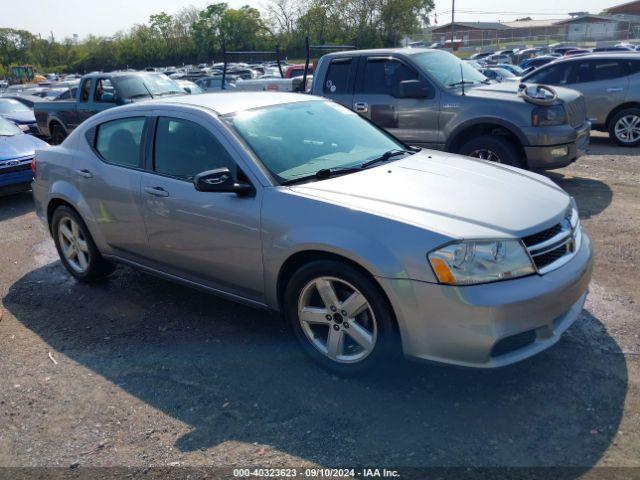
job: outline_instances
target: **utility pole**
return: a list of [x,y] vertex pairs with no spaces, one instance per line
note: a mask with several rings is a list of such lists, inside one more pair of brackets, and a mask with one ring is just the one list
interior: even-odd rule
[[455,0],[452,0],[452,4],[451,23],[451,48],[454,49],[455,29]]

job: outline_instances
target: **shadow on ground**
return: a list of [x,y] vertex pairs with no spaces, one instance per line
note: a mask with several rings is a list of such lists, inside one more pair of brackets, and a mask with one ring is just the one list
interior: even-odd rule
[[549,171],[544,174],[575,198],[578,206],[581,218],[586,219],[599,214],[605,210],[611,203],[613,199],[613,193],[610,187],[605,183],[596,179],[573,176],[563,174],[562,171]]
[[8,195],[0,196],[0,221],[3,221],[18,217],[34,210],[34,203],[32,193],[29,191]]
[[226,441],[259,442],[304,459],[331,466],[375,464],[401,466],[592,466],[599,460],[617,431],[627,390],[627,372],[624,357],[599,320],[586,311],[556,346],[528,361],[499,370],[483,371],[434,366],[407,362],[395,375],[345,380],[328,374],[307,362],[280,321],[266,314],[122,267],[105,283],[89,286],[74,283],[57,261],[30,273],[13,284],[3,304],[21,322],[55,349],[99,374],[151,406],[194,427],[190,433],[177,439],[175,446],[183,452],[210,447]]
[[[598,132],[592,132],[590,139],[590,144],[588,150],[588,155],[619,156],[630,157],[638,155],[637,151],[637,147],[626,147],[618,146],[608,138],[608,135]],[[606,162],[606,159],[602,160]]]

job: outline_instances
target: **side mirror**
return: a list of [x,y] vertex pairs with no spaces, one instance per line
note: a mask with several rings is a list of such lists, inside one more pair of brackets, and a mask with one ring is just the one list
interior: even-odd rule
[[100,98],[101,100],[101,102],[110,103],[115,103],[115,96],[113,93],[109,92],[103,92]]
[[243,182],[237,182],[230,171],[227,167],[223,167],[207,171],[197,174],[194,178],[193,182],[196,190],[204,192],[220,192],[235,193],[238,195],[248,195],[254,192],[254,188],[251,184]]
[[191,88],[189,87],[184,87],[183,90],[188,94],[192,94]]
[[435,93],[432,86],[426,84],[419,80],[404,80],[399,83],[399,98],[432,98]]

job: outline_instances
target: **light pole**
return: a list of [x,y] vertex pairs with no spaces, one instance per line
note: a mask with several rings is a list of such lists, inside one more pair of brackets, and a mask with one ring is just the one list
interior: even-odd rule
[[451,25],[451,48],[454,49],[455,29],[455,0],[452,0],[452,4]]

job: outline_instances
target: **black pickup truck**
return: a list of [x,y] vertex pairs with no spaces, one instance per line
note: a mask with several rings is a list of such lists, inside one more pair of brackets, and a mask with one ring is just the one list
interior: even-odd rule
[[85,120],[93,115],[109,108],[138,101],[171,95],[181,95],[185,92],[172,80],[163,74],[151,72],[115,72],[113,73],[94,73],[86,75],[81,79],[75,99],[70,101],[37,102],[34,106],[34,111],[40,135],[51,139],[51,143],[56,145],[61,143],[72,130]]

